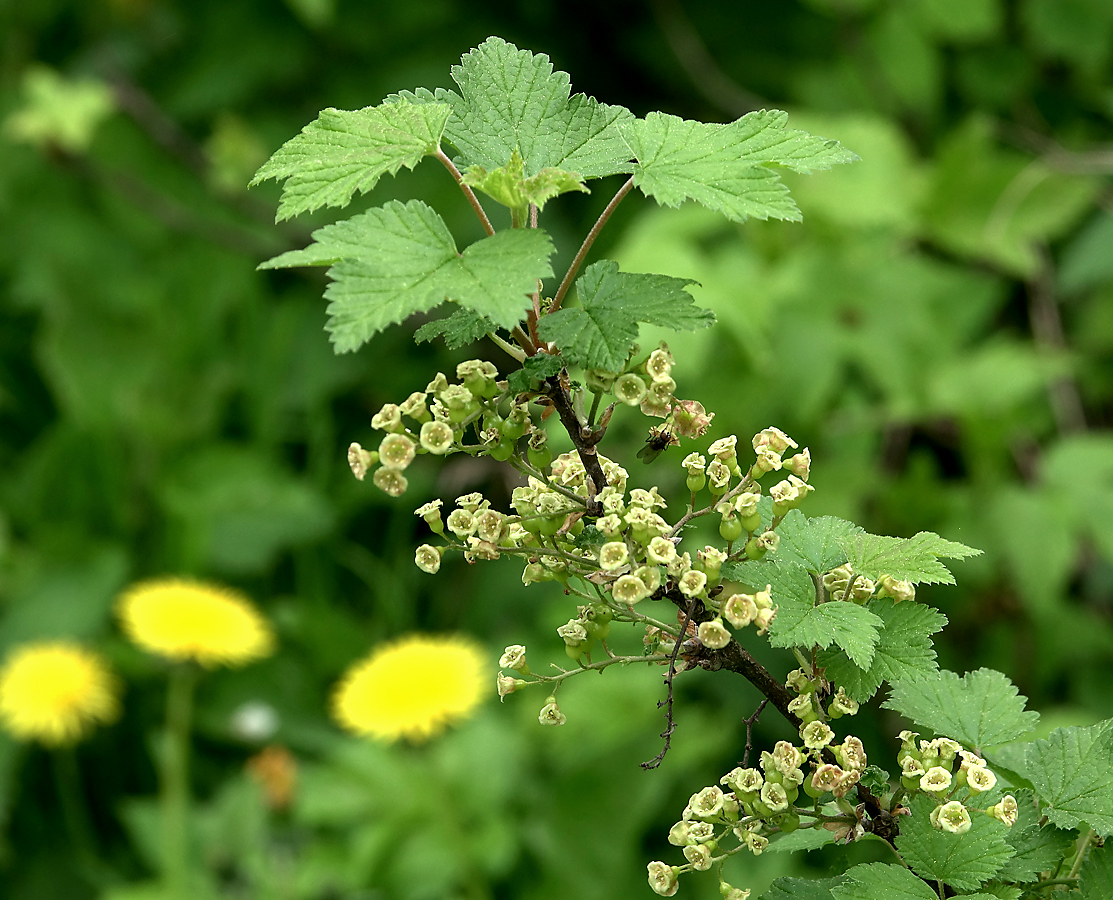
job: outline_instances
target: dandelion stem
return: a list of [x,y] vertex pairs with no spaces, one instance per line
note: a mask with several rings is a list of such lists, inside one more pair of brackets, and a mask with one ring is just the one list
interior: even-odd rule
[[71,745],[54,749],[51,760],[66,828],[81,873],[93,884],[102,885],[107,883],[103,866],[98,858],[93,831],[86,806],[74,749]]
[[164,876],[169,896],[177,900],[189,900],[189,817],[190,811],[189,756],[193,698],[196,675],[194,668],[186,663],[171,669],[167,696],[166,727],[163,746],[161,778],[164,856]]

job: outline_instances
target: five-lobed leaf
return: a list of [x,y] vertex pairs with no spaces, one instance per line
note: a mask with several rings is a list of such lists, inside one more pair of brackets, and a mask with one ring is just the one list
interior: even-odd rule
[[1080,900],[1107,900],[1113,896],[1113,845],[1107,843],[1102,847],[1092,848],[1079,873],[1079,885],[1082,896]]
[[1036,711],[1025,711],[1026,697],[1019,695],[1016,687],[1000,672],[983,668],[961,677],[953,672],[942,670],[913,682],[901,681],[894,683],[890,697],[882,704],[886,708],[896,710],[920,726],[956,740],[972,748],[985,748],[1013,740],[1031,731],[1040,717]]
[[849,521],[830,516],[807,518],[798,510],[790,510],[776,530],[781,539],[775,556],[782,562],[795,562],[805,567],[812,574],[822,574],[846,562],[846,554],[841,542],[863,532],[862,528]]
[[526,176],[533,176],[547,168],[558,168],[590,179],[630,171],[629,152],[618,132],[618,125],[634,118],[624,107],[605,105],[582,94],[571,95],[569,74],[554,69],[548,55],[522,50],[497,37],[491,37],[465,55],[451,71],[460,93],[440,88],[433,94],[423,90],[406,96],[449,103],[454,113],[446,125],[445,136],[460,152],[463,165],[495,169],[507,163],[515,149],[522,155]]
[[357,190],[364,193],[370,190],[384,174],[395,174],[403,165],[411,169],[425,156],[436,152],[452,107],[445,103],[416,103],[396,97],[377,106],[351,111],[326,109],[298,135],[285,143],[256,173],[251,185],[270,179],[286,179],[277,216],[278,221],[324,206],[346,206]]
[[398,323],[417,312],[425,312],[449,299],[504,328],[514,327],[529,307],[528,293],[536,289],[537,280],[552,275],[549,259],[553,249],[548,235],[539,229],[511,229],[477,241],[460,253],[442,218],[423,202],[392,202],[314,232],[314,243],[303,250],[287,252],[263,264],[260,268],[280,268],[305,265],[328,265],[331,282],[326,292],[330,317],[327,327],[338,353],[356,349],[388,325]]
[[639,322],[663,326],[678,330],[693,330],[711,325],[715,320],[713,312],[696,306],[686,287],[694,281],[669,276],[620,272],[617,262],[602,260],[588,267],[576,282],[577,295],[582,306],[564,308],[543,317],[539,325],[540,337],[557,344],[568,363],[611,371],[621,371],[637,338]]
[[948,541],[931,532],[921,532],[908,539],[862,533],[850,536],[841,542],[847,558],[855,573],[874,579],[884,575],[914,583],[937,583],[954,584],[954,578],[946,567],[938,561],[940,557],[958,559],[980,555],[981,551],[956,542]]
[[1092,726],[1056,729],[1046,740],[1037,740],[1028,745],[1026,753],[1026,770],[1051,822],[1060,828],[1074,828],[1084,823],[1103,836],[1113,835],[1113,719]]
[[895,842],[897,850],[915,873],[923,878],[941,881],[961,891],[973,891],[996,874],[1015,851],[1006,841],[1008,826],[990,816],[975,813],[971,815],[971,827],[965,834],[955,834],[932,827],[928,817],[938,801],[920,794],[910,803],[911,815],[901,818],[900,832]]
[[[1009,830],[1005,838],[1014,849],[1014,854],[997,874],[998,879],[1008,882],[1030,883],[1039,880],[1041,872],[1054,870],[1074,845],[1075,835],[1048,824],[1040,826],[1040,816],[1033,801],[1033,793],[1028,790],[1011,790],[1017,803],[1018,815],[1017,820]],[[994,771],[1000,775],[1000,768],[993,766]]]
[[634,185],[661,204],[674,207],[689,198],[738,222],[748,218],[800,220],[800,213],[772,164],[800,172],[811,172],[854,161],[858,157],[835,142],[800,131],[786,129],[787,114],[778,110],[754,111],[729,124],[703,123],[652,111],[644,119],[623,123],[619,129],[637,163],[633,166]]

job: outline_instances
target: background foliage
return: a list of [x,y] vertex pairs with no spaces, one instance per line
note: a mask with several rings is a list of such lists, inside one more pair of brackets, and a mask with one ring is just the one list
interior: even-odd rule
[[[109,881],[91,877],[70,852],[46,755],[0,736],[0,879],[9,898],[119,896],[153,871],[151,743],[161,720],[160,667],[124,644],[110,617],[113,598],[131,579],[184,572],[244,587],[277,623],[283,650],[272,660],[204,682],[195,784],[202,801],[196,836],[213,884],[228,896],[289,898],[634,896],[686,796],[737,760],[756,692],[701,672],[679,679],[679,733],[662,769],[647,775],[636,764],[657,752],[659,672],[614,672],[562,694],[568,725],[554,732],[537,727],[533,697],[514,697],[428,748],[382,748],[341,737],[325,717],[327,691],[341,670],[374,643],[412,629],[474,633],[496,657],[510,640],[529,644],[533,659],[563,657],[552,629],[567,617],[567,602],[551,584],[522,593],[512,568],[456,566],[446,577],[426,578],[411,563],[420,501],[500,488],[497,473],[478,460],[414,466],[406,501],[393,501],[348,474],[342,448],[369,435],[368,417],[465,357],[409,343],[409,326],[380,335],[363,354],[333,357],[325,335],[321,275],[254,272],[258,261],[307,243],[310,223],[272,225],[278,188],[244,189],[257,165],[326,106],[357,109],[400,89],[448,84],[448,66],[491,33],[552,57],[579,91],[631,108],[724,122],[765,104],[789,109],[792,125],[840,140],[863,158],[844,170],[790,180],[805,222],[731,224],[693,206],[669,211],[630,197],[602,239],[623,268],[697,279],[696,301],[718,313],[719,327],[671,339],[681,392],[717,411],[716,432],[746,435],[774,423],[813,449],[815,494],[808,512],[852,518],[875,534],[933,530],[987,552],[955,567],[959,584],[920,592],[951,619],[939,645],[942,666],[962,672],[985,665],[1007,672],[1050,728],[1113,716],[1108,680],[1113,651],[1113,155],[1113,4],[1104,0],[823,0],[775,3],[518,3],[499,11],[457,0],[236,0],[5,1],[0,17],[0,481],[0,653],[32,637],[71,635],[105,649],[128,681],[123,721],[78,748],[78,762]],[[272,704],[299,775],[292,805],[275,811],[244,764],[262,746],[236,729],[234,712],[249,700]],[[439,165],[424,163],[401,189],[387,179],[363,203],[416,194],[443,211],[461,246],[479,235],[478,225]],[[566,250],[610,197],[606,188],[551,203],[544,223]],[[733,862],[732,882],[760,888],[778,874],[846,864],[827,850],[804,863],[784,854]],[[680,487],[682,471],[670,452],[636,479]],[[758,726],[762,743],[785,736],[771,715]],[[900,726],[892,716],[868,742],[889,740]],[[714,891],[712,880],[691,880],[685,892]],[[627,426],[631,453],[645,436]]]

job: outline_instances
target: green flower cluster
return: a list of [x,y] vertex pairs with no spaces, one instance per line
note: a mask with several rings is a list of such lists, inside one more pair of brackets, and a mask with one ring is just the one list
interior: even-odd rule
[[[1013,795],[1005,795],[997,804],[984,808],[969,805],[971,800],[992,790],[998,781],[985,760],[952,739],[943,737],[917,743],[918,733],[903,730],[899,736],[903,743],[896,757],[901,769],[901,783],[906,791],[926,793],[938,799],[939,803],[932,812],[930,821],[935,828],[957,834],[965,833],[971,826],[970,809],[980,810],[1011,827],[1016,821],[1018,809]],[[959,771],[953,771],[957,760]]]

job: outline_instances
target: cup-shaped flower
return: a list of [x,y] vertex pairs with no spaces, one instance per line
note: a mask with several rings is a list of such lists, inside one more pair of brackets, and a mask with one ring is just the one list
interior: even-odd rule
[[845,774],[839,766],[831,764],[823,764],[816,768],[811,779],[812,788],[820,792],[831,792],[840,784]]
[[400,413],[422,423],[428,420],[429,414],[426,403],[427,395],[425,392],[413,392],[407,398],[399,407]]
[[697,633],[701,643],[710,649],[722,649],[730,643],[731,637],[730,631],[724,625],[721,618],[716,618],[700,623]]
[[830,712],[832,716],[839,717],[843,715],[848,715],[852,716],[858,713],[860,706],[858,702],[850,698],[846,693],[844,688],[840,686],[830,705]]
[[372,417],[371,426],[378,430],[384,430],[390,432],[399,432],[405,429],[401,421],[401,409],[398,405],[391,403],[387,403]]
[[947,832],[958,834],[963,834],[971,829],[971,819],[968,811],[960,801],[950,801],[936,808],[931,815],[931,822],[933,826]]
[[442,549],[428,544],[422,544],[415,550],[415,564],[420,570],[429,574],[435,574],[439,571],[441,560]]
[[677,584],[678,588],[683,595],[690,598],[700,595],[705,590],[707,583],[707,575],[703,572],[695,569],[691,569],[682,575]]
[[475,532],[477,525],[475,518],[471,513],[463,509],[455,509],[448,516],[446,523],[449,530],[458,537],[465,538],[471,535]]
[[625,541],[615,541],[602,544],[599,553],[599,565],[604,571],[613,572],[621,568],[627,564],[629,557],[628,549]]
[[764,608],[759,610],[753,621],[757,627],[757,632],[760,636],[765,634],[776,615],[776,608]]
[[839,763],[844,769],[853,770],[863,770],[867,764],[867,758],[863,743],[860,739],[854,736],[848,736],[842,743],[832,748]]
[[673,411],[673,430],[676,435],[689,438],[697,438],[702,436],[706,433],[715,414],[707,413],[700,401],[686,400],[678,402]]
[[422,447],[432,454],[442,455],[448,452],[452,445],[454,438],[453,429],[445,421],[433,420],[424,423],[421,427],[419,434],[419,441]]
[[750,624],[756,616],[758,611],[751,595],[744,594],[734,594],[727,598],[722,607],[722,615],[734,628],[743,628]]
[[776,783],[766,782],[763,786],[760,792],[760,801],[774,813],[778,813],[787,810],[790,804],[788,798],[787,793],[783,785]]
[[920,760],[916,757],[912,755],[905,755],[900,762],[902,773],[902,778],[913,779],[919,780],[926,772]]
[[710,818],[722,811],[725,795],[721,788],[713,784],[690,796],[688,805],[694,816],[702,818]]
[[646,373],[653,381],[659,381],[670,377],[671,369],[674,363],[673,357],[666,343],[662,342],[659,347],[650,353],[645,365]]
[[809,449],[805,448],[802,452],[793,456],[788,459],[783,461],[782,467],[805,482],[809,479],[811,459]]
[[660,861],[652,861],[647,866],[649,887],[658,895],[670,897],[676,894],[679,885],[677,869]]
[[436,499],[428,502],[417,509],[414,514],[421,517],[435,534],[443,534],[444,525],[441,513],[442,500]]
[[612,596],[616,602],[631,606],[648,597],[650,593],[645,584],[640,578],[632,574],[623,574],[611,586]]
[[521,679],[517,679],[499,672],[496,679],[498,695],[501,701],[506,695],[515,692],[530,683]]
[[526,648],[522,645],[510,645],[505,648],[499,662],[499,667],[510,669],[526,674],[530,673],[526,658]]
[[689,844],[683,848],[684,856],[696,871],[705,871],[709,869],[713,862],[713,851],[709,844]]
[[361,481],[365,478],[367,471],[373,467],[378,460],[377,454],[366,450],[357,442],[352,442],[349,447],[347,453],[347,461],[354,476]]
[[383,466],[374,471],[373,484],[391,497],[400,497],[408,488],[408,480],[401,469]]
[[980,766],[969,766],[964,770],[967,788],[972,792],[976,794],[985,792],[991,789],[995,786],[997,780],[995,774],[987,768]]
[[668,834],[668,842],[674,846],[683,847],[695,841],[689,836],[689,829],[693,823],[686,820],[681,820],[672,826]]
[[650,540],[646,549],[646,554],[648,562],[653,565],[668,565],[677,559],[676,548],[672,541],[662,536],[657,536]]
[[932,793],[941,794],[945,793],[950,789],[952,782],[952,773],[947,769],[940,766],[934,766],[929,768],[921,778],[919,785],[921,790]]
[[1005,795],[1000,802],[990,807],[985,811],[991,816],[996,818],[1010,828],[1015,824],[1018,816],[1018,806],[1015,799],[1012,795]]
[[634,373],[626,373],[615,380],[612,390],[616,398],[621,402],[629,406],[638,406],[646,397],[648,388],[644,380]]
[[828,745],[834,739],[834,731],[825,723],[818,720],[805,724],[800,730],[800,735],[805,747],[809,750],[819,750]]
[[192,660],[208,667],[219,665],[238,666],[271,655],[275,643],[272,628],[245,596],[228,588],[184,579],[168,578],[138,583],[122,593],[116,610],[124,631],[133,642],[144,649],[172,660]]
[[779,456],[789,447],[796,449],[799,445],[777,427],[769,427],[755,435],[752,442],[753,449],[758,452],[766,448]]
[[18,740],[34,740],[51,747],[73,744],[83,738],[98,724],[108,724],[116,718],[119,711],[117,682],[100,655],[71,641],[60,640],[24,644],[14,648],[0,669],[0,724]]
[[411,635],[378,648],[367,657],[351,666],[339,681],[332,696],[332,715],[344,728],[354,733],[386,740],[405,738],[414,741],[425,740],[470,714],[482,699],[487,676],[483,652],[472,641],[464,637]]
[[567,722],[566,717],[559,708],[554,697],[550,697],[539,713],[539,723],[546,726],[561,726]]
[[751,889],[741,889],[733,886],[725,882],[720,882],[720,893],[724,900],[749,900],[751,893]]
[[380,461],[383,466],[402,470],[409,466],[416,454],[416,444],[408,435],[400,433],[390,433],[383,438],[378,449]]

